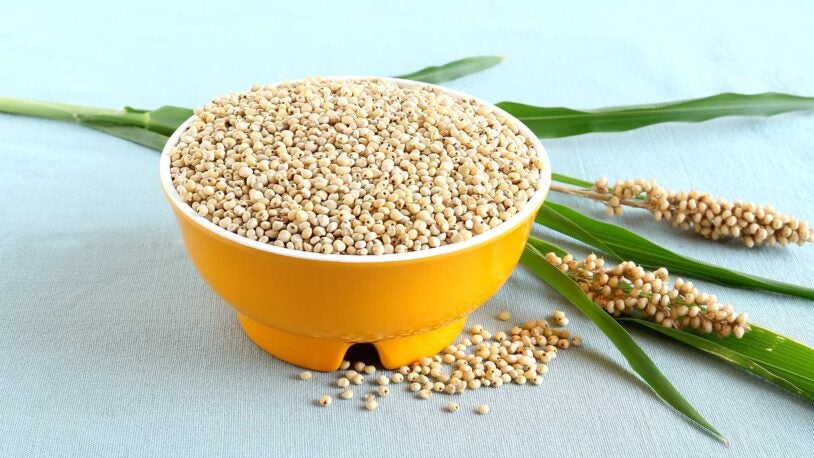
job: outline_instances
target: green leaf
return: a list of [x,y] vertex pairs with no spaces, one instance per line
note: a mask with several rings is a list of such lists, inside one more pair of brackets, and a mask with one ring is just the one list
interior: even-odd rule
[[155,126],[157,128],[149,130],[158,131],[158,128],[162,128],[167,129],[166,135],[171,135],[179,126],[193,115],[194,111],[188,108],[168,105],[164,105],[153,111],[142,111],[146,116],[146,124]]
[[725,93],[703,98],[654,104],[625,106],[588,110],[578,110],[562,107],[541,107],[512,102],[500,102],[498,106],[516,117],[533,131],[539,138],[553,138],[577,135],[594,132],[605,132],[626,131],[654,124],[668,122],[699,122],[726,116],[769,116],[787,112],[809,110],[814,109],[814,98],[778,93],[768,92],[759,94],[747,94]]
[[728,269],[680,255],[664,248],[624,228],[597,220],[567,207],[547,200],[535,220],[545,226],[590,245],[620,261],[628,260],[654,269],[664,267],[675,273],[733,287],[766,291],[810,299],[814,299],[814,289],[772,280]]
[[121,113],[117,110],[51,102],[24,99],[0,97],[0,112],[50,119],[73,122],[79,122],[79,116],[85,116],[112,115],[112,114]]
[[169,136],[185,121],[193,115],[193,110],[185,108],[173,106],[163,106],[157,109],[149,111],[130,108],[126,106],[125,110],[112,113],[105,113],[90,115],[80,115],[78,118],[83,125],[94,124],[103,124],[129,126],[141,128],[154,132]]
[[141,128],[132,126],[111,125],[107,124],[81,123],[84,126],[107,134],[116,137],[156,150],[161,151],[165,145],[169,138],[168,136]]
[[581,241],[613,257],[618,260],[626,260],[621,258],[610,245],[605,244],[604,240],[585,229],[582,225],[565,215],[563,209],[569,210],[568,207],[559,208],[558,204],[548,201],[547,200],[539,210],[535,218],[536,222]]
[[814,370],[814,349],[813,349],[767,329],[751,324],[752,330],[746,333],[741,339],[730,338],[719,338],[712,335],[702,335],[666,327],[653,322],[635,318],[619,318],[620,321],[635,323],[660,333],[705,352],[718,357],[769,381],[809,401],[814,403],[814,381],[810,378]]
[[[727,347],[739,352],[764,366],[792,372],[804,380],[814,383],[814,349],[792,339],[760,326],[749,323],[752,330],[746,333],[743,339],[726,339]],[[703,338],[714,341],[718,341],[717,337],[710,335],[702,335]]]
[[[177,128],[181,124],[194,113],[191,109],[173,106],[163,106],[155,110],[150,111],[126,107],[122,110],[118,110],[32,100],[9,98],[0,98],[0,112],[30,116],[78,123],[86,127],[98,126],[106,126],[106,129],[96,129],[107,133],[116,132],[120,133],[125,132],[131,137],[136,136],[134,129],[109,129],[113,126],[128,126],[134,128],[138,128],[168,136],[172,134]],[[144,139],[151,136],[145,134],[138,137]],[[151,140],[146,146],[151,146],[155,142]]]
[[559,292],[597,325],[614,344],[628,362],[633,370],[647,383],[660,398],[712,435],[726,443],[726,439],[708,422],[702,417],[661,372],[655,364],[637,344],[625,329],[603,310],[587,298],[579,286],[565,274],[545,260],[543,254],[533,245],[527,244],[521,259],[522,263],[534,273]]
[[557,173],[552,173],[552,180],[558,182],[575,186],[583,188],[590,189],[593,187],[593,183],[580,179]]
[[535,237],[529,237],[527,243],[531,245],[541,253],[544,254],[551,252],[555,253],[557,256],[561,257],[568,254],[565,250],[556,245],[549,243]]
[[418,81],[435,84],[453,80],[475,73],[482,71],[497,65],[502,62],[503,58],[499,56],[475,56],[458,60],[439,66],[430,66],[414,72],[398,76],[396,78]]

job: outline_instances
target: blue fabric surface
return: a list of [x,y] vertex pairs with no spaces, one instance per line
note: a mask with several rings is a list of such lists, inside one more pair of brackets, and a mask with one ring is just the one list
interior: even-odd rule
[[[0,114],[0,456],[214,456],[295,455],[400,456],[419,449],[431,455],[519,456],[543,451],[568,456],[712,456],[732,454],[810,456],[814,443],[812,407],[793,395],[733,367],[668,340],[635,329],[631,332],[679,389],[733,444],[726,449],[665,406],[635,377],[609,341],[577,311],[522,269],[472,319],[498,330],[494,314],[505,307],[519,320],[544,317],[557,307],[570,313],[573,331],[585,337],[585,346],[557,359],[543,386],[470,391],[458,400],[463,409],[455,415],[443,412],[444,396],[420,402],[397,389],[373,413],[361,410],[358,402],[336,401],[330,409],[317,408],[312,401],[328,391],[332,377],[319,373],[308,383],[294,379],[299,370],[264,354],[243,335],[232,311],[203,284],[186,256],[171,213],[159,190],[156,152],[68,124]],[[769,90],[814,95],[814,63],[808,53],[814,38],[811,2],[587,2],[578,7],[567,2],[217,2],[26,2],[7,3],[0,15],[0,94],[97,106],[201,105],[213,96],[261,83],[316,74],[398,74],[474,54],[503,54],[508,60],[493,70],[451,83],[452,87],[493,101],[512,100],[535,104],[592,107],[681,99],[727,91],[760,92]],[[775,204],[780,210],[812,220],[814,116],[794,113],[768,119],[729,118],[698,125],[668,124],[620,134],[601,134],[545,141],[557,171],[589,179],[653,177],[672,189],[703,189],[718,195]],[[705,242],[648,221],[646,216],[631,212],[618,221],[681,253],[756,274],[812,286],[813,246],[747,250],[735,244]],[[813,345],[814,304],[803,300],[724,288],[697,282],[764,325]],[[596,216],[603,213],[599,206],[556,197]],[[471,413],[479,402],[492,405],[486,417]]]

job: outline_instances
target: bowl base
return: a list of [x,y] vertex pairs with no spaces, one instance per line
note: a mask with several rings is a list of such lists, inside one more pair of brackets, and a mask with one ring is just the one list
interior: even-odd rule
[[[333,371],[339,368],[349,347],[356,342],[349,342],[317,338],[281,331],[253,320],[242,314],[238,314],[239,321],[249,338],[261,349],[286,362],[309,369],[321,371]],[[465,325],[466,317],[432,330],[402,337],[370,342],[375,347],[384,368],[395,369],[403,365],[409,364],[425,356],[433,355],[454,341]]]

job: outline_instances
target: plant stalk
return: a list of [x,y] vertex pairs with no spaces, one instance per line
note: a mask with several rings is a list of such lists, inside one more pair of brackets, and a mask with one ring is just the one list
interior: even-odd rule
[[16,98],[0,97],[0,112],[49,119],[80,123],[83,116],[111,115],[118,115],[124,113],[118,110],[84,106]]
[[[611,194],[607,194],[599,193],[595,191],[587,189],[583,189],[560,185],[556,183],[552,183],[550,189],[553,191],[565,194],[577,196],[603,202],[607,202],[615,197]],[[626,206],[643,209],[647,209],[649,208],[646,202],[638,200],[631,200],[625,199],[620,201],[621,204]]]

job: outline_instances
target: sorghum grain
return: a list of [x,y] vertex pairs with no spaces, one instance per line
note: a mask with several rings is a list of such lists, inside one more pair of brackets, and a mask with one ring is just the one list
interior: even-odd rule
[[403,87],[386,80],[329,80],[312,78],[273,86],[254,86],[249,91],[220,96],[196,111],[196,117],[171,152],[170,174],[181,199],[202,217],[227,230],[256,241],[290,249],[329,254],[373,255],[422,250],[463,241],[492,229],[522,210],[541,184],[542,163],[530,139],[520,134],[519,126],[473,100],[456,100],[429,85]]

